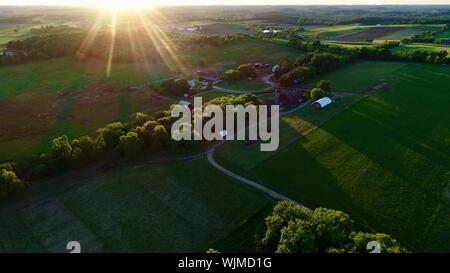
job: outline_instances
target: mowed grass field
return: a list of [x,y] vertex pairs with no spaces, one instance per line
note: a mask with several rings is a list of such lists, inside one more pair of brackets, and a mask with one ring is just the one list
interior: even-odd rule
[[[143,84],[180,75],[173,71],[164,63],[113,63],[110,77],[106,77],[107,63],[98,60],[94,60],[84,63],[77,62],[71,57],[52,60],[31,62],[24,64],[0,67],[0,78],[2,82],[0,89],[0,161],[17,158],[48,150],[53,138],[63,134],[73,137],[89,134],[94,134],[96,129],[114,121],[125,121],[130,119],[134,113],[141,111],[150,113],[163,109],[180,99],[167,94],[166,98],[158,99],[152,96],[152,92],[105,92],[100,88],[105,85],[118,88]],[[292,58],[298,55],[298,51],[289,47],[249,38],[222,46],[224,47],[195,47],[185,50],[183,54],[187,71],[195,71],[200,60],[204,60],[208,65],[221,69],[234,68],[239,64],[247,62],[262,62],[273,63],[284,57]],[[251,84],[244,86],[250,88],[258,88],[264,85],[255,82],[255,86]]]
[[[383,91],[364,97],[331,118],[317,128],[275,154],[263,160],[242,148],[238,159],[228,154],[225,146],[215,154],[218,161],[238,173],[311,207],[323,206],[343,210],[369,230],[391,234],[412,251],[449,251],[450,207],[449,193],[450,173],[450,116],[448,112],[450,104],[450,67],[424,64],[406,64],[401,67],[396,62],[391,69],[389,63],[379,63],[379,70],[390,69],[395,78],[391,81],[392,87],[389,91]],[[342,81],[354,81],[356,70],[347,69],[347,77]],[[308,122],[311,118],[297,113],[297,116]],[[372,66],[376,62],[367,62],[367,66]],[[334,82],[338,86],[347,84]],[[310,131],[301,130],[300,134]],[[256,162],[251,164],[253,157]]]
[[449,55],[450,53],[450,46],[446,46],[437,44],[414,43],[412,44],[401,45],[398,47],[392,48],[391,51],[395,53],[398,52],[404,52],[423,51],[434,51],[432,52],[447,51]]
[[[265,194],[243,185],[216,170],[208,164],[204,157],[190,161],[171,163],[122,167],[103,173],[89,171],[69,174],[40,183],[20,196],[20,201],[10,204],[2,200],[0,211],[0,252],[66,252],[66,242],[77,239],[81,244],[83,252],[204,252],[213,245],[219,247],[225,239],[244,228],[260,210],[265,210],[273,203]],[[246,250],[235,246],[234,251]]]
[[367,93],[368,88],[384,82],[391,82],[395,77],[395,72],[407,65],[406,63],[400,62],[384,62],[362,61],[357,63],[351,64],[345,67],[322,76],[316,80],[306,85],[311,88],[317,85],[317,82],[322,79],[331,81],[331,85],[332,91],[348,93],[358,93],[360,94]]

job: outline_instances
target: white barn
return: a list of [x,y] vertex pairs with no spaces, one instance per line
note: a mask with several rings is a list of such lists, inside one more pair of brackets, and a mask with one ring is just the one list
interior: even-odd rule
[[327,106],[332,103],[332,100],[328,97],[324,97],[320,99],[315,101],[314,103],[313,101],[313,106],[314,106],[321,109],[322,108],[323,108]]

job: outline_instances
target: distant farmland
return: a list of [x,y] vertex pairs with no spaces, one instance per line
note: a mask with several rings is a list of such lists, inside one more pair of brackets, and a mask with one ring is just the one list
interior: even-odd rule
[[382,37],[392,33],[394,33],[400,30],[402,28],[396,27],[372,27],[374,28],[369,28],[359,32],[339,37],[337,40],[347,42],[357,42],[369,40],[374,40],[380,37]]
[[[450,117],[448,113],[450,94],[447,87],[450,83],[450,68],[441,65],[365,62],[343,70],[322,77],[331,80],[337,91],[346,90],[364,94],[366,86],[363,80],[356,83],[354,89],[347,83],[362,71],[375,85],[377,81],[388,82],[391,89],[363,98],[322,124],[301,110],[292,117],[291,121],[298,120],[292,128],[299,134],[309,132],[310,128],[296,125],[309,123],[320,125],[317,129],[268,157],[263,157],[242,144],[239,157],[233,156],[238,149],[224,146],[218,150],[217,159],[230,169],[309,206],[324,206],[344,210],[368,229],[391,234],[413,251],[449,251],[450,203],[448,196],[450,176],[450,146],[447,138],[450,133]],[[391,71],[384,74],[376,74],[369,72],[378,65],[378,71]],[[337,100],[326,112],[341,105]],[[285,135],[287,129],[282,129],[280,136]]]

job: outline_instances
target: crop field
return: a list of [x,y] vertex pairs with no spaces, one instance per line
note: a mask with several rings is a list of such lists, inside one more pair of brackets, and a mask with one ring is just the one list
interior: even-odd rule
[[351,34],[359,32],[367,28],[367,26],[342,25],[344,26],[337,26],[327,27],[308,29],[302,33],[304,35],[316,37],[322,39],[332,39],[339,36]]
[[264,194],[236,182],[212,168],[204,158],[188,162],[159,165],[123,167],[104,173],[70,174],[48,181],[34,190],[34,195],[24,198],[17,213],[9,214],[8,204],[2,203],[0,214],[0,252],[10,251],[65,252],[65,238],[72,238],[81,242],[84,248],[83,252],[98,251],[125,252],[190,252],[203,252],[243,225],[260,210],[272,202]]
[[359,32],[347,35],[341,36],[338,39],[339,41],[356,42],[364,41],[369,40],[374,40],[396,32],[400,30],[402,28],[396,27],[372,27]]
[[414,25],[410,27],[404,27],[400,30],[390,34],[377,38],[380,40],[401,40],[401,39],[410,37],[414,35],[429,31],[439,31],[442,29],[442,25],[418,25],[414,26]]
[[[392,72],[396,78],[390,91],[381,91],[359,100],[312,131],[272,156],[261,161],[251,153],[246,153],[244,148],[240,154],[241,162],[248,160],[243,166],[228,160],[227,150],[219,150],[215,157],[224,165],[238,173],[311,207],[322,206],[344,210],[368,229],[391,234],[413,251],[449,251],[448,240],[449,240],[450,206],[447,193],[450,179],[450,145],[448,138],[450,131],[450,118],[447,114],[450,97],[447,87],[450,83],[450,68],[443,66],[420,64],[407,64],[397,68],[398,63],[392,63],[396,70]],[[347,69],[348,76],[342,80],[348,81],[357,70]],[[386,67],[387,63],[382,63],[380,68]],[[343,83],[333,82],[338,86]],[[254,157],[256,162],[250,164]]]
[[443,25],[436,24],[424,25],[405,24],[403,25],[395,25],[373,26],[363,25],[359,26],[353,25],[348,25],[317,28],[303,32],[304,35],[313,36],[322,39],[335,40],[351,42],[360,42],[368,39],[379,40],[399,40],[427,31],[440,31]]

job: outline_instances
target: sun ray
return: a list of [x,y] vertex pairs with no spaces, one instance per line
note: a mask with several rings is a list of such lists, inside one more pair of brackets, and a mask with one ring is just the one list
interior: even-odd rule
[[108,56],[107,69],[106,74],[108,78],[110,77],[112,64],[113,59],[114,55],[114,51],[116,35],[117,25],[117,13],[115,10],[112,14],[111,34],[111,41],[109,49]]
[[[180,55],[176,52],[177,50],[173,46],[169,38],[161,33],[161,31],[156,23],[147,22],[146,18],[139,12],[137,12],[139,18],[148,36],[154,44],[155,48],[158,52],[162,58],[168,68],[172,71],[180,71],[186,74],[187,70],[182,61],[180,61]],[[159,21],[160,23],[163,21]]]
[[78,49],[77,53],[82,54],[84,54],[91,46],[94,39],[97,35],[103,23],[104,16],[105,12],[103,10],[97,17],[94,23],[89,30],[88,33]]

